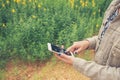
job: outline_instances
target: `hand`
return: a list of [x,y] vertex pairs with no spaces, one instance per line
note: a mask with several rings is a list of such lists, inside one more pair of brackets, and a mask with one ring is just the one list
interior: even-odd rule
[[69,64],[73,65],[73,61],[74,57],[73,56],[69,56],[63,53],[64,54],[59,55],[56,53],[55,52],[55,56],[62,61]]
[[69,51],[73,53],[79,53],[84,50],[88,48],[89,44],[89,41],[85,40],[87,41],[82,41],[74,42],[72,46],[71,46],[67,49],[68,53]]

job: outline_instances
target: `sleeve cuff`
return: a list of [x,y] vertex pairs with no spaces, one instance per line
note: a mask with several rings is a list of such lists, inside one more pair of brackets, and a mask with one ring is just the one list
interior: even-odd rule
[[77,70],[82,73],[84,69],[84,64],[88,61],[83,60],[85,59],[78,58],[74,58],[73,63],[73,67]]
[[93,36],[95,37],[84,39],[90,42],[88,48],[86,49],[95,49],[98,37],[97,36]]

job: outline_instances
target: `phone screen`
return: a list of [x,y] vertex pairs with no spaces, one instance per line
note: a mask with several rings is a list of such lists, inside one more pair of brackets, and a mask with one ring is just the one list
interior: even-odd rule
[[53,51],[65,53],[66,50],[58,47],[54,45],[51,44],[51,45]]

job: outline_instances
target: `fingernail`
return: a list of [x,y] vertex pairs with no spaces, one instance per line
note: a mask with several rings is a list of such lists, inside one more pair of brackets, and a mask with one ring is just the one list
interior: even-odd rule
[[69,51],[65,51],[66,54],[70,52]]
[[79,52],[74,52],[74,54],[77,54]]
[[61,53],[58,53],[58,56],[61,56]]

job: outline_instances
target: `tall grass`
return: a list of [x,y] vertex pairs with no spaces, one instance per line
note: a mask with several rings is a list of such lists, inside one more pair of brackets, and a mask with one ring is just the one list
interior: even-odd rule
[[111,0],[0,0],[0,67],[1,67],[10,59],[12,59],[18,57],[24,60],[28,60],[32,61],[39,60],[43,61],[44,60],[49,59],[52,54],[47,50],[47,42],[49,42],[60,45],[63,44],[67,47],[71,45],[73,41],[81,40],[84,38],[92,36],[92,35],[97,33],[101,24],[102,18],[103,18],[103,14]]

